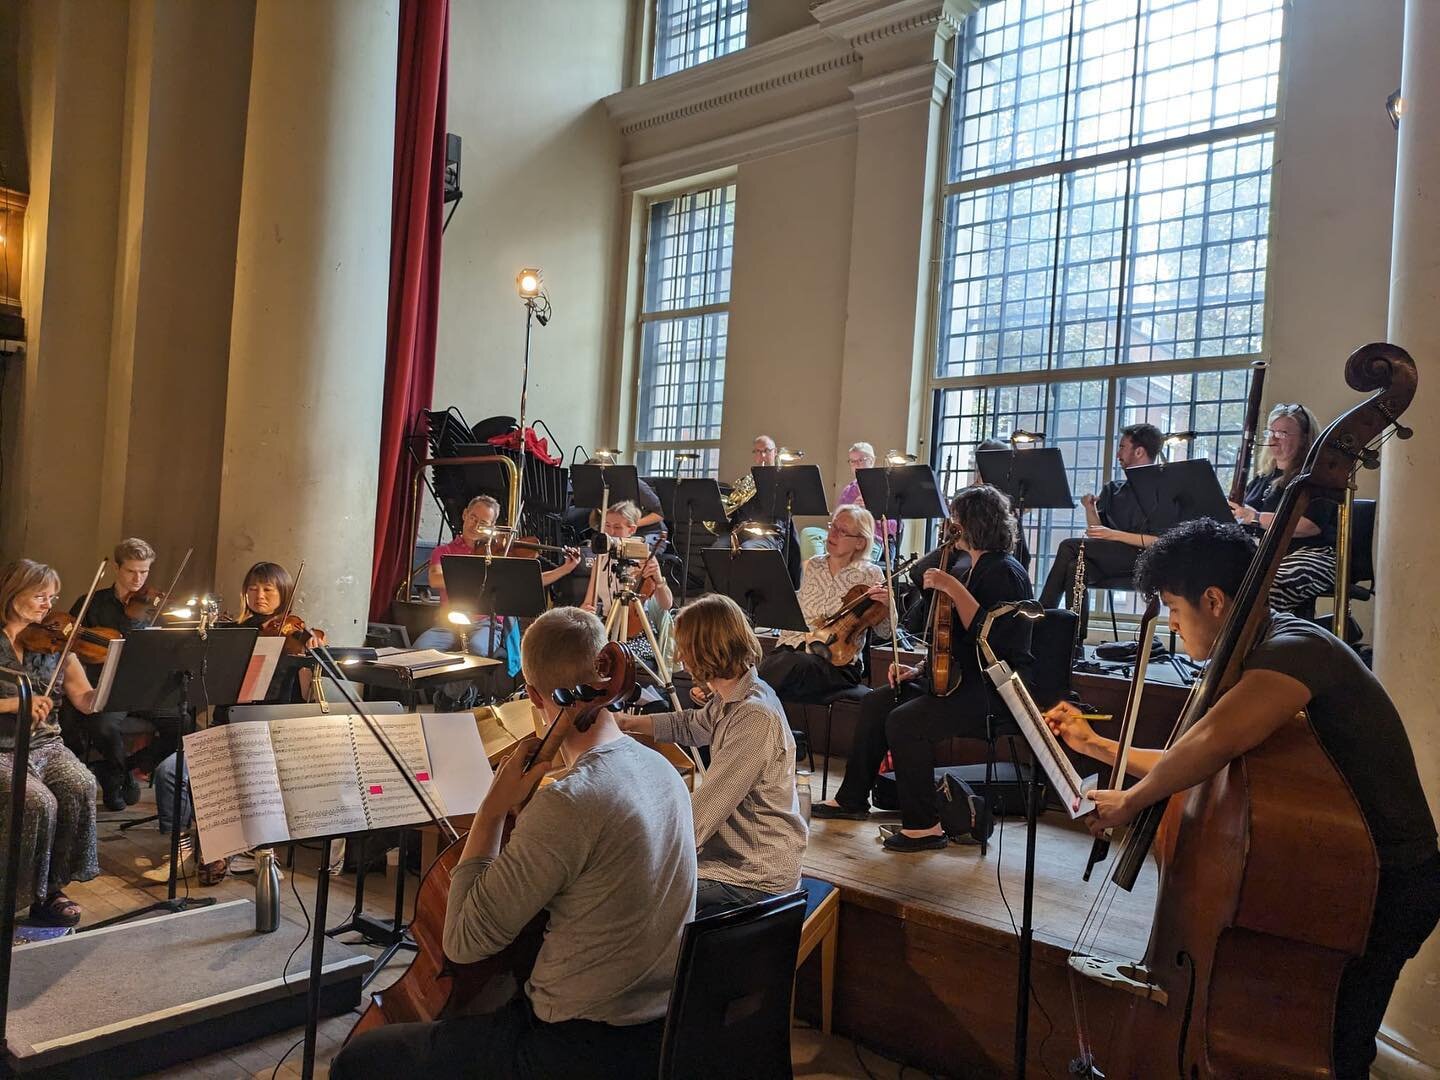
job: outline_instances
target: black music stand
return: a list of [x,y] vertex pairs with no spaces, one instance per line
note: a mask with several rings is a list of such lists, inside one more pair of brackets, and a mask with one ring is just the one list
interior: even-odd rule
[[442,568],[450,605],[472,615],[490,616],[491,620],[491,654],[497,651],[500,636],[499,617],[532,618],[546,611],[546,599],[538,559],[524,558],[447,555],[442,558]]
[[794,516],[825,516],[830,512],[819,468],[815,465],[753,466],[751,471],[756,483],[754,505],[773,522],[784,527],[784,534],[781,550],[788,562],[791,533],[790,523]]
[[1074,509],[1074,501],[1070,491],[1063,457],[1059,448],[1036,448],[1034,449],[977,451],[974,456],[982,481],[998,488],[1007,495],[1017,516],[1029,509]]
[[614,505],[623,501],[638,502],[639,493],[637,468],[632,465],[608,465],[589,463],[573,465],[570,470],[573,506],[584,508],[597,508]]
[[[145,628],[128,633],[105,705],[106,710],[131,712],[178,708],[182,715],[188,714],[192,700],[192,687],[198,682],[203,707],[238,704],[240,690],[260,634],[256,627],[227,627],[202,631],[195,629]],[[186,781],[184,739],[177,746],[171,839],[171,862],[166,899],[93,924],[85,930],[94,930],[153,912],[175,913],[216,903],[215,898],[177,897],[177,877],[180,860],[180,834],[184,830],[182,790]]]
[[1234,515],[1209,459],[1199,458],[1136,467],[1125,470],[1127,482],[1132,485],[1141,504],[1153,507],[1153,519],[1150,523],[1157,534],[1178,523],[1208,517],[1222,523],[1234,522]]
[[948,515],[948,508],[933,468],[927,464],[909,464],[901,466],[857,469],[855,475],[865,505],[877,519],[945,519]]
[[701,553],[716,591],[727,595],[744,609],[753,625],[804,632],[809,629],[801,609],[784,558],[778,550],[771,548],[744,549],[733,552],[710,547]]
[[654,476],[639,478],[653,490],[661,502],[662,514],[667,521],[674,521],[676,496],[678,487],[680,481],[674,476]]
[[672,521],[678,522],[682,512],[686,522],[684,563],[682,571],[682,594],[680,603],[683,608],[688,596],[689,573],[694,520],[720,522],[727,520],[718,482],[712,478],[683,478],[676,486]]

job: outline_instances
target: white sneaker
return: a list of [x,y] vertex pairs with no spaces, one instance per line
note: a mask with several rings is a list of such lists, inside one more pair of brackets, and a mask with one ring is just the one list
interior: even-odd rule
[[230,873],[235,874],[241,874],[254,873],[256,869],[256,861],[253,850],[243,852],[231,857],[230,862]]

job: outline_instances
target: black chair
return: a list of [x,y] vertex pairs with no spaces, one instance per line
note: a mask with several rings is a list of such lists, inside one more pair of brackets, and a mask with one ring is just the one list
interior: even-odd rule
[[408,649],[411,645],[408,629],[399,624],[368,622],[364,645],[373,648],[386,647]]
[[803,890],[694,921],[685,927],[661,1048],[659,1076],[663,1080],[718,1080],[744,1076],[748,1080],[790,1080],[793,1075],[790,1057],[790,1009],[795,965],[808,898]]
[[[1375,587],[1375,573],[1373,551],[1377,505],[1375,500],[1355,499],[1352,510],[1349,569],[1349,597],[1351,601],[1367,601],[1373,598]],[[1315,606],[1313,600],[1303,615],[1313,620],[1315,616]],[[1334,597],[1333,587],[1319,596]]]

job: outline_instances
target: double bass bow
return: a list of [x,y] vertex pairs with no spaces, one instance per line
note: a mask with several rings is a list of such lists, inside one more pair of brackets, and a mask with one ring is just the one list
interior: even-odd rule
[[[1149,806],[1137,816],[1092,912],[1103,911],[1108,888],[1131,889],[1154,848],[1161,874],[1155,917],[1144,960],[1131,964],[1083,954],[1081,944],[1098,932],[1098,922],[1089,918],[1070,960],[1082,1055],[1071,1071],[1113,1077],[1316,1077],[1333,1075],[1332,1038],[1336,993],[1345,964],[1365,951],[1378,875],[1375,848],[1356,799],[1302,714],[1197,786]],[[1354,351],[1345,365],[1346,382],[1355,390],[1375,393],[1325,428],[1282,500],[1217,635],[1205,673],[1194,685],[1168,745],[1192,729],[1241,676],[1244,660],[1269,623],[1269,589],[1293,532],[1311,499],[1347,487],[1357,466],[1373,457],[1372,443],[1393,431],[1403,439],[1411,433],[1398,422],[1416,392],[1416,364],[1402,348],[1377,342]],[[1133,996],[1113,1061],[1096,1062],[1083,1020],[1082,979],[1092,979]]]

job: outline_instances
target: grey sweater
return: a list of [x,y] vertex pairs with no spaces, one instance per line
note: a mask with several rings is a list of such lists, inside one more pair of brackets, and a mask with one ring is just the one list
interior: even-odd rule
[[519,816],[500,857],[467,859],[456,868],[450,889],[444,935],[445,953],[457,963],[475,962],[503,950],[543,908],[550,914],[544,942],[525,990],[537,1017],[545,1022],[584,1019],[625,1026],[657,1019],[666,1014],[683,927],[694,916],[696,867],[688,793],[676,770],[656,752],[624,737],[586,751],[560,779],[540,789]]
[[781,704],[771,688],[751,668],[727,700],[715,695],[703,708],[653,715],[654,739],[711,748],[711,762],[692,799],[700,878],[778,894],[797,889],[809,832],[800,811],[796,785],[795,743]]

